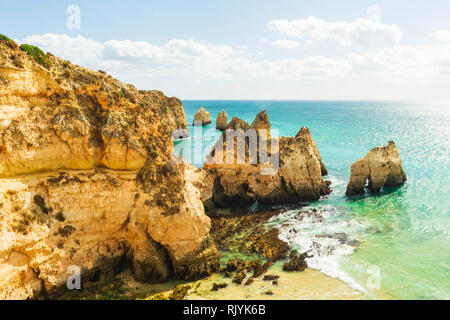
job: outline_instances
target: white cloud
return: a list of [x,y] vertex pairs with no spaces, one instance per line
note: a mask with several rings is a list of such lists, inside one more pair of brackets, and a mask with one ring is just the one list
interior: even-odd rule
[[90,62],[98,60],[102,54],[103,44],[91,39],[88,39],[81,36],[73,37],[66,35],[49,34],[27,36],[27,37],[19,41],[21,43],[27,43],[36,45],[44,49],[44,51],[49,51],[58,56],[68,59],[77,64],[90,64]]
[[431,34],[432,37],[441,42],[448,43],[450,43],[450,30],[439,30],[432,33]]
[[285,36],[289,36],[294,38],[316,42],[331,40],[335,41],[343,46],[349,46],[355,44],[362,46],[375,47],[379,47],[392,46],[398,44],[402,37],[402,30],[396,25],[387,25],[373,19],[363,19],[359,18],[352,22],[347,22],[343,21],[337,22],[328,22],[310,15],[307,19],[292,20],[282,19],[269,21],[267,24],[268,29],[279,33]]
[[299,43],[297,41],[293,40],[284,39],[280,39],[278,40],[273,42],[272,45],[284,49],[294,49],[299,47]]
[[[33,44],[56,55],[80,65],[96,69],[102,69],[125,81],[132,83],[142,89],[161,89],[170,94],[186,98],[327,98],[331,92],[348,93],[344,98],[351,98],[370,91],[371,86],[382,85],[384,90],[379,98],[395,98],[398,94],[402,99],[410,93],[420,94],[427,85],[434,90],[445,85],[450,86],[450,43],[425,46],[395,46],[391,48],[377,49],[369,53],[351,53],[341,56],[329,56],[319,55],[300,58],[268,59],[258,51],[256,56],[230,46],[199,42],[194,40],[172,39],[161,45],[152,44],[144,41],[112,40],[101,42],[79,36],[71,37],[65,35],[45,34],[27,37],[20,42]],[[408,90],[400,92],[399,86],[408,86]],[[393,91],[392,96],[384,95]]]

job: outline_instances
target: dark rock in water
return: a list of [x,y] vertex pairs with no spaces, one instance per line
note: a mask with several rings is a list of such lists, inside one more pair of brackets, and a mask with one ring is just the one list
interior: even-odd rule
[[296,255],[297,257],[297,252],[298,254],[297,250],[292,250],[289,254],[289,258],[291,259],[295,257]]
[[289,256],[290,260],[283,265],[283,270],[286,271],[303,271],[308,267],[307,265],[306,258],[310,257],[307,253],[297,254],[297,250],[293,250],[290,254]]
[[228,278],[231,278],[232,277],[232,273],[228,271],[225,271],[225,272],[224,276]]
[[245,285],[248,285],[246,286],[253,284],[254,282],[254,278],[252,277],[246,281]]
[[342,243],[346,241],[348,237],[347,234],[343,233],[335,233],[331,236],[336,239],[337,239]]
[[218,283],[213,283],[213,287],[212,287],[211,291],[218,291],[219,289],[227,287],[227,284],[226,283],[216,284]]
[[265,281],[270,281],[279,279],[279,276],[277,275],[265,275],[263,279]]
[[360,241],[359,241],[355,239],[351,240],[350,240],[346,242],[347,244],[351,246],[358,247],[360,246]]
[[331,234],[324,234],[316,235],[316,237],[321,238],[329,238],[336,239],[342,244],[346,242],[348,238],[348,235],[345,233],[335,233]]
[[278,280],[275,280],[273,281],[272,282],[273,285],[278,285],[279,281],[278,283]]
[[237,284],[241,284],[242,282],[246,277],[246,272],[243,270],[242,270],[238,272],[237,273],[233,279],[232,282]]
[[268,295],[273,295],[274,293],[273,292],[269,290],[270,291],[266,291],[265,294]]

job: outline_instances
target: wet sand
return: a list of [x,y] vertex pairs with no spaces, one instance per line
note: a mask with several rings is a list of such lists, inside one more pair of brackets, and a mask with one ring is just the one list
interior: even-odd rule
[[[220,272],[209,277],[196,281],[191,282],[177,281],[170,281],[163,284],[146,284],[135,281],[128,270],[117,276],[125,281],[127,287],[137,290],[142,298],[149,298],[156,293],[162,293],[162,296],[168,296],[173,288],[179,285],[188,285],[191,287],[184,299],[189,300],[298,300],[354,300],[369,299],[366,295],[354,289],[341,280],[327,276],[317,270],[307,269],[302,272],[286,272],[282,271],[282,262],[278,262],[271,267],[268,272],[259,277],[250,285],[245,285],[246,280],[240,285],[233,283],[231,278],[225,278]],[[279,275],[278,284],[272,284],[272,281],[266,281],[262,280],[265,275]],[[227,287],[215,291],[211,291],[214,283],[220,284],[226,283]],[[273,294],[266,294],[270,291]]]
[[[325,275],[319,271],[308,269],[302,272],[284,272],[281,268],[282,263],[278,263],[269,269],[267,273],[258,278],[249,286],[243,284],[239,285],[232,283],[230,278],[225,278],[220,274],[216,274],[199,282],[201,283],[197,289],[189,292],[185,299],[218,299],[227,300],[236,299],[241,300],[254,299],[263,300],[267,299],[276,300],[321,300],[330,299],[334,300],[357,299],[368,299],[364,294],[352,288],[342,281]],[[272,284],[272,281],[265,281],[261,279],[267,274],[280,276],[277,285]],[[227,287],[216,291],[211,291],[213,283],[228,283]],[[266,294],[270,290],[273,294]]]

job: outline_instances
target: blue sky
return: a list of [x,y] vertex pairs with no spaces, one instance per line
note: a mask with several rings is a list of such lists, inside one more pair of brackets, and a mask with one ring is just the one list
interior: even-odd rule
[[[0,32],[22,42],[31,43],[80,65],[96,69],[103,69],[123,81],[135,84],[139,89],[160,89],[168,94],[187,99],[438,99],[450,99],[450,47],[450,0],[421,1],[395,1],[335,0],[301,1],[235,0],[213,1],[38,1],[16,1],[3,2]],[[71,4],[80,8],[80,29],[67,28],[67,19],[72,15],[65,12]]]

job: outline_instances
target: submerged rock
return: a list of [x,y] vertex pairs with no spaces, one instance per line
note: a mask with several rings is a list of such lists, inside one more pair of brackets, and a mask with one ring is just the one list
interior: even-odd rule
[[222,131],[226,130],[228,122],[228,117],[226,112],[224,111],[226,110],[222,110],[216,119],[216,129]]
[[402,185],[407,179],[406,175],[402,167],[402,162],[397,147],[393,141],[389,141],[388,146],[378,147],[374,148],[361,159],[358,160],[351,165],[351,175],[350,180],[347,186],[346,194],[349,196],[362,195],[366,187],[372,192],[379,192],[382,187],[394,187]]
[[209,111],[208,113],[203,106],[198,111],[194,116],[194,120],[193,125],[196,126],[200,125],[202,126],[207,125],[211,123]]

